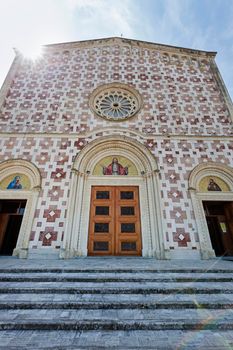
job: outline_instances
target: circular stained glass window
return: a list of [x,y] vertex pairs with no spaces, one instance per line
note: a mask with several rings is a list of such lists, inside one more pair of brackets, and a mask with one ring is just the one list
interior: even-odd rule
[[95,94],[92,101],[92,107],[97,114],[105,119],[117,121],[121,121],[133,116],[139,109],[140,105],[140,99],[137,93],[134,93],[125,88],[119,87],[112,88],[106,87],[108,88],[102,89]]

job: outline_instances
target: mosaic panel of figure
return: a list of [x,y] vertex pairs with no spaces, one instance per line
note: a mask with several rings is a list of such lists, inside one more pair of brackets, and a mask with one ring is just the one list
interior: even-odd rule
[[31,187],[30,181],[28,177],[26,175],[22,174],[12,174],[3,179],[0,183],[0,189],[3,190],[29,190]]
[[134,164],[128,159],[124,157],[120,156],[110,156],[103,158],[95,167],[93,173],[93,175],[104,176],[104,175],[123,176],[137,176],[138,174],[137,170]]
[[230,189],[228,185],[221,179],[218,177],[214,176],[214,177],[209,176],[202,178],[199,184],[199,190],[200,192],[215,191],[224,191],[222,192],[230,191]]

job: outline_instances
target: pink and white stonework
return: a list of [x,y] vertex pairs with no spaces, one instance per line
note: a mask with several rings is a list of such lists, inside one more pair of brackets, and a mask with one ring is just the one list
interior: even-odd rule
[[[119,38],[112,38],[44,46],[42,57],[33,62],[17,54],[0,93],[0,181],[8,174],[17,172],[17,160],[22,161],[20,173],[29,161],[37,171],[38,183],[29,191],[21,191],[22,199],[33,194],[32,205],[34,209],[26,213],[25,232],[21,229],[14,255],[21,257],[59,257],[64,258],[87,255],[87,244],[90,196],[90,186],[94,184],[111,184],[112,178],[91,175],[96,162],[108,155],[119,154],[136,162],[137,154],[139,159],[137,167],[140,175],[133,177],[119,177],[114,181],[119,185],[138,184],[141,189],[142,229],[143,255],[162,259],[183,258],[210,258],[215,256],[212,247],[201,203],[203,199],[233,201],[232,152],[232,104],[214,61],[215,53],[193,50]],[[129,119],[117,122],[101,118],[93,110],[90,101],[93,91],[107,84],[127,87],[137,91],[141,98],[140,110]],[[228,192],[202,194],[198,189],[199,180],[206,175],[221,177],[230,188]],[[0,198],[20,198],[19,191],[1,189]],[[144,158],[150,162],[150,154],[155,166],[143,168]],[[129,157],[134,151],[135,159]]]

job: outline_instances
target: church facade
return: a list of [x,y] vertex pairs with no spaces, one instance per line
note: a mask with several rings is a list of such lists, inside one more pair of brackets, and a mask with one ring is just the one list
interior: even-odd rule
[[18,52],[1,90],[0,101],[0,254],[17,256],[21,258],[68,258],[88,256],[134,256],[153,257],[157,259],[207,259],[225,255],[233,255],[233,154],[232,103],[214,60],[216,53],[169,46],[120,38],[103,39],[48,45],[44,47],[42,56],[36,61],[29,60]]

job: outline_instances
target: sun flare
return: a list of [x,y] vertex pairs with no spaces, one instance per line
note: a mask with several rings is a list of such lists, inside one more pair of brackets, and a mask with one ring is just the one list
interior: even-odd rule
[[26,59],[33,60],[31,61],[36,61],[41,58],[42,54],[42,46],[40,45],[34,45],[36,46],[25,47],[21,49],[20,50],[20,51]]

